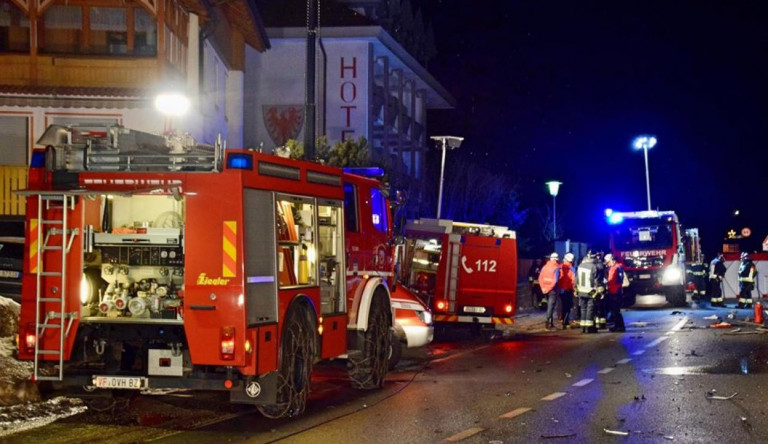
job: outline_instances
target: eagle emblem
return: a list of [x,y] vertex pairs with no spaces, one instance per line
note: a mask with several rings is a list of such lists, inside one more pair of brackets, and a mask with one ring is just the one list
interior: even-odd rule
[[300,105],[263,105],[263,117],[265,126],[271,139],[276,146],[283,146],[290,139],[296,139],[303,125],[304,117],[303,107]]

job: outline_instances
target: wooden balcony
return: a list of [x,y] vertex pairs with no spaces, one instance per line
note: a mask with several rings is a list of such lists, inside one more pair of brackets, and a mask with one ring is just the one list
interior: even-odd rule
[[0,216],[17,216],[25,214],[25,198],[13,192],[13,191],[27,188],[27,182],[28,168],[25,166],[18,166],[0,165]]

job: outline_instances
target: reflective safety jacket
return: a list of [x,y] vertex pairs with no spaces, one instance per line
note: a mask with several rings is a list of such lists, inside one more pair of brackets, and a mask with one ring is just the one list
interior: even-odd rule
[[624,278],[624,271],[622,266],[616,261],[608,270],[607,283],[607,289],[609,294],[619,294],[622,289]]
[[563,262],[561,266],[560,279],[559,277],[558,286],[561,291],[575,291],[575,276],[573,270],[573,264],[569,262]]
[[753,284],[755,279],[756,273],[756,268],[754,264],[751,260],[747,259],[747,260],[741,262],[738,272],[739,278],[739,282],[744,283]]
[[539,283],[542,293],[546,294],[556,289],[558,282],[560,279],[560,266],[556,260],[549,260],[543,267],[539,275]]
[[578,266],[577,273],[577,279],[576,284],[578,293],[580,297],[594,297],[598,294],[604,292],[604,288],[603,284],[604,278],[604,267],[600,264],[591,259],[587,258]]
[[709,278],[713,280],[722,281],[724,277],[726,272],[726,268],[723,260],[719,258],[715,258],[710,262]]

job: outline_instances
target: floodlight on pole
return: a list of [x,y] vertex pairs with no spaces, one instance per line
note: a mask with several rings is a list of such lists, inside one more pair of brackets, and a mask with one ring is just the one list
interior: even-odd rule
[[651,208],[650,188],[649,179],[648,154],[648,149],[652,148],[656,145],[657,141],[656,137],[648,135],[638,136],[638,137],[634,139],[633,144],[634,148],[639,150],[640,149],[644,150],[645,168],[646,177],[647,197],[647,201],[648,209],[650,212]]
[[440,177],[438,201],[437,213],[436,218],[440,220],[441,213],[442,193],[443,189],[446,148],[455,149],[460,147],[464,137],[448,136],[431,136],[430,139],[440,142],[440,146],[438,148],[442,149]]
[[175,90],[170,90],[159,93],[155,98],[154,105],[157,110],[166,117],[164,132],[169,133],[173,133],[173,118],[184,116],[189,110],[191,103],[188,97],[182,92]]
[[557,239],[556,222],[556,197],[559,191],[560,185],[562,185],[562,182],[556,181],[550,181],[545,183],[547,186],[550,194],[553,198],[553,240]]

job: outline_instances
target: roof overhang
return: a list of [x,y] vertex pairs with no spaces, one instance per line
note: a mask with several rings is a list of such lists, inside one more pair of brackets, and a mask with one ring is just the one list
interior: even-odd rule
[[[384,29],[379,26],[360,26],[358,27],[327,27],[321,29],[321,35],[324,41],[355,39],[369,42],[373,45],[374,57],[387,56],[389,60],[390,69],[402,69],[405,74],[415,80],[417,88],[426,90],[427,109],[450,109],[456,107],[456,100],[445,88]],[[267,34],[271,39],[306,39],[306,28],[292,27],[285,28],[266,28]]]
[[71,108],[75,107],[90,108],[106,108],[110,109],[125,108],[144,108],[151,105],[151,98],[148,90],[128,88],[84,87],[20,86],[16,85],[0,85],[0,106],[21,106]]

